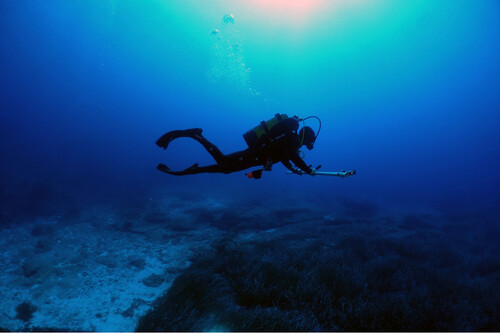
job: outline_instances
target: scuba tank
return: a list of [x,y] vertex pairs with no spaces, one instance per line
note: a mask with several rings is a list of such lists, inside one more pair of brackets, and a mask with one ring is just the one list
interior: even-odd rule
[[259,125],[246,132],[243,136],[245,141],[249,147],[253,147],[267,143],[272,141],[284,134],[290,132],[297,132],[299,125],[297,116],[289,117],[285,114],[281,114],[277,113],[274,117],[266,121],[262,121]]

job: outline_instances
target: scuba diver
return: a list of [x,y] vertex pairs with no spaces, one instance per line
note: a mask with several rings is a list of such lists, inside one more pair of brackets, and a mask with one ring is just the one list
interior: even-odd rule
[[296,116],[290,117],[284,114],[277,114],[270,120],[261,122],[258,126],[246,132],[243,136],[249,147],[244,150],[225,155],[202,135],[202,129],[196,128],[170,131],[159,138],[155,143],[160,147],[166,149],[172,140],[182,137],[192,138],[200,143],[215,160],[216,164],[200,167],[197,162],[193,166],[181,171],[173,171],[163,164],[156,166],[161,171],[173,175],[188,175],[202,173],[231,173],[262,165],[262,168],[246,174],[249,178],[260,179],[263,171],[270,171],[273,164],[280,162],[293,173],[301,175],[304,173],[314,176],[317,168],[312,168],[305,163],[299,154],[299,149],[305,145],[308,149],[312,150],[317,137],[313,129],[304,125],[299,132],[299,121],[304,121],[309,118],[319,118],[312,116],[302,119]]

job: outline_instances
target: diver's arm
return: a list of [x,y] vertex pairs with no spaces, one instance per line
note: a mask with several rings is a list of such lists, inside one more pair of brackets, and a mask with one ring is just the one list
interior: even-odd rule
[[293,167],[289,160],[281,160],[282,164],[293,173],[297,174],[302,175],[302,172],[299,170]]
[[295,154],[293,154],[290,160],[299,168],[304,172],[308,174],[311,174],[313,171],[310,167],[306,165],[306,164],[300,157],[296,152]]

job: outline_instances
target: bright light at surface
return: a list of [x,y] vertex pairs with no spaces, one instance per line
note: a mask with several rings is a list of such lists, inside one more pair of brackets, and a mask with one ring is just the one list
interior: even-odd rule
[[[253,45],[274,44],[283,40],[299,44],[305,41],[312,42],[317,38],[333,32],[338,35],[347,29],[340,29],[346,25],[350,27],[358,22],[365,24],[380,13],[382,8],[387,5],[387,1],[363,0],[208,0],[204,1],[194,0],[152,0],[144,3],[149,4],[154,3],[159,8],[158,15],[165,17],[164,21],[175,27],[176,36],[182,36],[184,32],[191,35],[188,39],[192,41],[197,40],[198,44],[203,43],[203,39],[216,29],[220,30],[224,15],[233,14],[234,28],[240,31],[243,40],[252,40]],[[202,31],[209,32],[203,36]]]
[[367,0],[247,0],[245,3],[250,11],[253,11],[262,16],[266,16],[276,23],[283,24],[285,23],[297,25],[301,25],[313,22],[326,14],[331,15],[346,8],[356,6],[367,2]]
[[318,10],[328,2],[324,0],[258,0],[250,0],[249,3],[257,7],[260,7],[265,10],[282,12],[283,14],[300,15],[306,15],[313,11]]
[[264,15],[270,15],[273,21],[277,21],[281,24],[285,21],[294,23],[295,24],[303,24],[309,21],[313,15],[315,15],[321,8],[325,6],[325,0],[273,0],[269,1],[265,0],[250,0],[249,4],[254,6],[254,9]]
[[256,27],[295,29],[301,29],[308,25],[320,25],[345,16],[352,12],[360,11],[365,12],[372,12],[374,7],[379,7],[383,1],[365,0],[209,0],[205,1],[193,0],[155,0],[166,10],[173,13],[179,13],[179,18],[189,13],[191,22],[195,18],[199,24],[200,19],[213,22],[214,17],[221,18],[224,14],[232,13],[235,17],[235,23],[239,25],[243,23],[251,24]]

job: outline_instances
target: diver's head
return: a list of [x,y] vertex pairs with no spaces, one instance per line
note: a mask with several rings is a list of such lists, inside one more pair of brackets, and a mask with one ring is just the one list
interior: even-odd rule
[[313,148],[314,143],[316,139],[316,136],[314,132],[310,127],[306,126],[304,126],[299,132],[299,138],[301,141],[301,145],[306,145],[306,147],[310,150],[314,149]]

